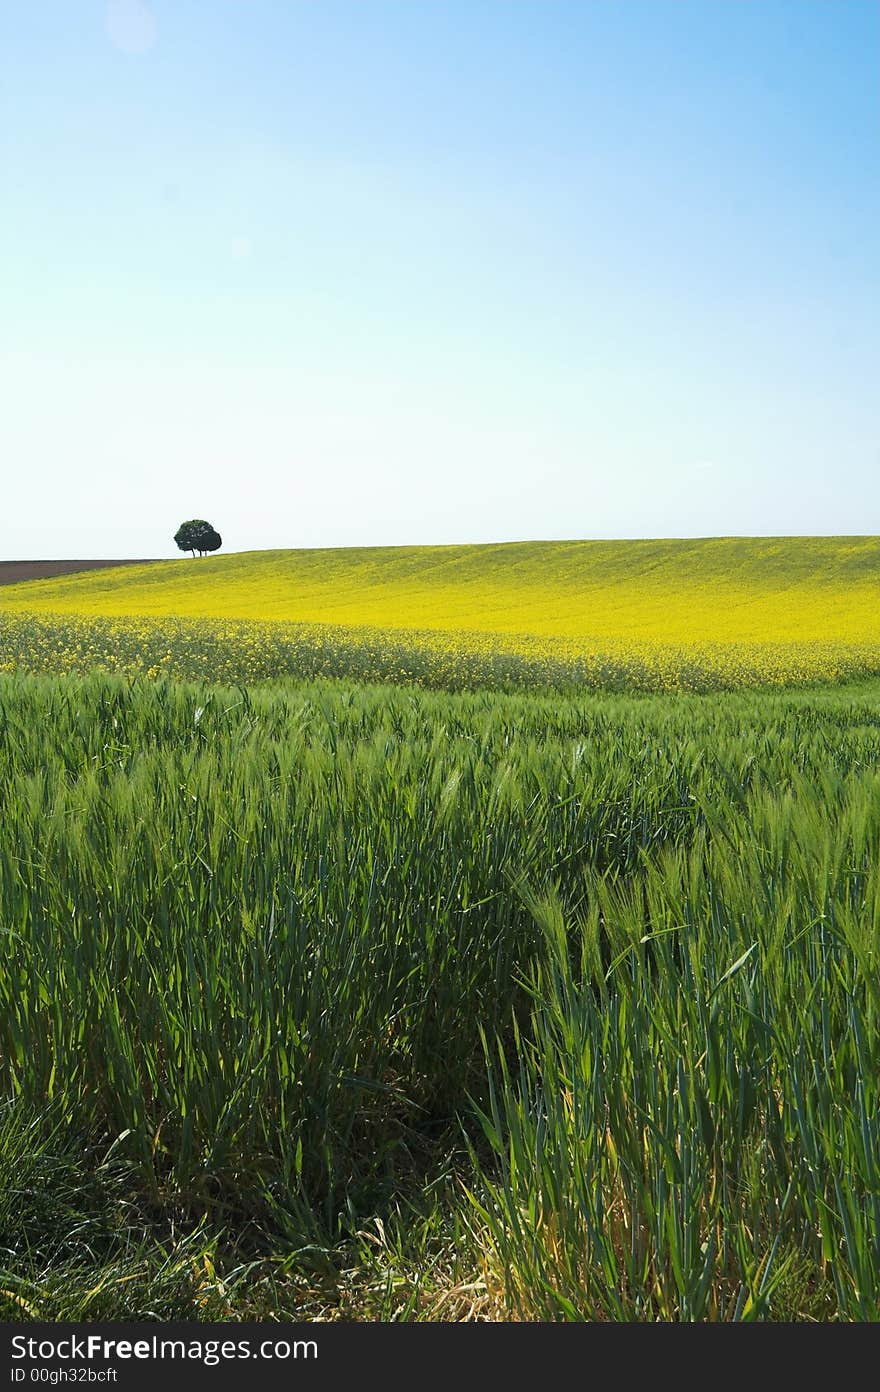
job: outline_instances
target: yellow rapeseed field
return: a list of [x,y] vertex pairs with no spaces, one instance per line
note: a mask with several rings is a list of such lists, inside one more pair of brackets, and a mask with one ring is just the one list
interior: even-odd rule
[[296,674],[424,681],[447,686],[568,680],[587,684],[672,689],[835,680],[880,671],[880,538],[734,538],[653,541],[516,543],[489,545],[252,552],[87,572],[0,589],[0,665],[82,671],[89,666],[202,676],[210,663],[218,677],[247,681]]

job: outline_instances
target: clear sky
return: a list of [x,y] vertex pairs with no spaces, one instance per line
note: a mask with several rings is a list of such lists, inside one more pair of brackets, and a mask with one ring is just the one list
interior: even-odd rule
[[0,558],[177,555],[171,536],[183,518],[205,516],[224,534],[224,549],[550,538],[880,532],[880,5],[874,0],[149,0],[29,0],[0,7],[0,457],[3,471]]

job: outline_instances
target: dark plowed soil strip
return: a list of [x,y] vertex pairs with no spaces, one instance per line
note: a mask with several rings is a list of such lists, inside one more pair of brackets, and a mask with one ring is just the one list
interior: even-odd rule
[[151,564],[152,558],[148,559],[55,560],[0,561],[0,586],[25,581],[49,578],[77,572],[129,565]]

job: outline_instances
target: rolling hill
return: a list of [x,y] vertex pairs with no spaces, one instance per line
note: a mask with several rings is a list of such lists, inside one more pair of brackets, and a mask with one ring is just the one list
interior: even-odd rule
[[0,561],[0,586],[47,578],[53,578],[72,573],[123,566],[143,565],[151,563],[147,558],[135,559],[71,559],[13,560]]
[[529,542],[472,545],[259,551],[92,570],[3,587],[0,610],[88,615],[262,620],[381,629],[535,635],[548,638],[676,643],[735,642],[880,642],[880,538],[867,537],[725,538],[674,540]]

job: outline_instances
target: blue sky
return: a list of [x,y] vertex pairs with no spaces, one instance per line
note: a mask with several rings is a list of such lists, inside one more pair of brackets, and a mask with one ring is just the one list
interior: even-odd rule
[[223,533],[225,549],[578,537],[880,532],[880,5],[865,0],[156,0],[39,0],[4,7],[0,23],[0,363],[3,385],[0,437],[5,482],[0,557],[176,555],[171,536],[182,518],[205,515]]

